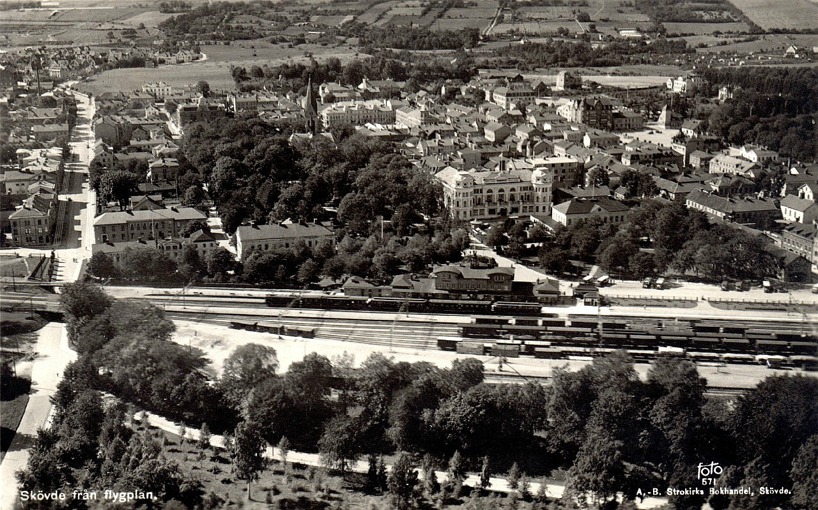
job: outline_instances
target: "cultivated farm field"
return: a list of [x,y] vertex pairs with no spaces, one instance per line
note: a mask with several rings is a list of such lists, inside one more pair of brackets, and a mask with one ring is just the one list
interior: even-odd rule
[[807,0],[730,0],[730,2],[742,11],[752,21],[764,29],[778,28],[793,29],[811,29],[818,28],[818,3]]
[[741,22],[709,23],[682,23],[664,22],[663,24],[669,34],[683,34],[706,35],[713,34],[716,30],[723,33],[732,32],[745,32],[750,29],[745,23]]
[[175,15],[174,14],[168,13],[161,13],[158,11],[149,11],[120,20],[122,22],[135,27],[140,24],[144,24],[146,28],[156,28],[158,24]]
[[81,83],[76,88],[98,95],[104,92],[128,92],[139,89],[143,84],[154,81],[164,81],[173,87],[183,87],[196,84],[200,80],[207,81],[213,90],[235,91],[235,84],[231,76],[231,66],[276,65],[285,62],[298,63],[309,63],[308,53],[319,59],[337,57],[344,63],[356,57],[365,58],[367,54],[358,54],[353,48],[335,48],[316,45],[303,45],[293,48],[278,45],[274,46],[252,48],[235,46],[203,46],[202,50],[207,56],[207,60],[178,65],[170,65],[153,68],[133,68],[109,70],[93,77],[91,81]]
[[157,81],[163,81],[174,87],[180,88],[190,85],[195,85],[200,79],[208,82],[213,90],[231,91],[235,90],[235,85],[230,74],[229,66],[225,64],[211,64],[201,63],[182,66],[177,65],[154,68],[130,68],[109,70],[93,77],[91,81],[81,83],[75,86],[76,89],[98,95],[107,92],[129,92],[140,89],[146,83]]

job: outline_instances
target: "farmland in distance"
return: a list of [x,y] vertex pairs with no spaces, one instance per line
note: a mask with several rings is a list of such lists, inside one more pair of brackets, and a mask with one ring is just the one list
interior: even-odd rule
[[749,19],[764,29],[780,28],[785,29],[818,29],[818,3],[807,0],[730,0],[730,2],[743,12]]

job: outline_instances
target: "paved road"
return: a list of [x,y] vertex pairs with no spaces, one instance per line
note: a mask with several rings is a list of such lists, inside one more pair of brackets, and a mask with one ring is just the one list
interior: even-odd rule
[[28,450],[38,430],[48,422],[52,406],[50,401],[66,365],[77,357],[68,347],[65,325],[57,323],[48,323],[40,331],[36,348],[37,356],[32,363],[32,386],[30,399],[16,434],[7,453],[0,464],[0,510],[4,510],[13,508],[17,491],[15,472],[25,467],[29,457]]

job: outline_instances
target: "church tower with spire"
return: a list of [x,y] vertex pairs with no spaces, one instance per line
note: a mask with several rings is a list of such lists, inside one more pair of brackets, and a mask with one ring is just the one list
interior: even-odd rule
[[307,89],[304,97],[302,106],[306,123],[306,127],[309,132],[314,134],[318,132],[318,116],[317,101],[314,93],[310,76],[308,79]]

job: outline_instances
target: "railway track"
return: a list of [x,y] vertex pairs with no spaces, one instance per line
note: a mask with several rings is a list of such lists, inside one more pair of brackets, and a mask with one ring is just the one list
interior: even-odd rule
[[[418,350],[437,350],[436,336],[455,335],[458,331],[458,325],[454,324],[394,321],[394,319],[378,318],[365,319],[324,317],[302,317],[282,316],[280,320],[269,316],[261,316],[251,319],[270,324],[302,328],[315,328],[315,339],[329,340],[397,348],[404,348]],[[192,312],[168,311],[167,316],[172,319],[185,320],[229,326],[234,321],[249,321],[246,315],[222,315],[218,317]]]

